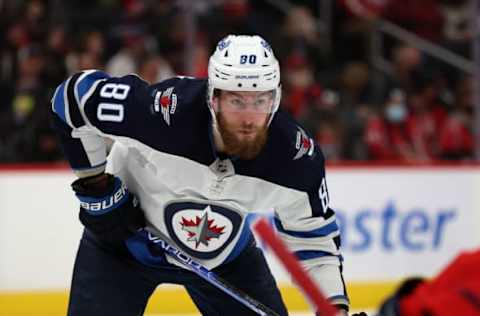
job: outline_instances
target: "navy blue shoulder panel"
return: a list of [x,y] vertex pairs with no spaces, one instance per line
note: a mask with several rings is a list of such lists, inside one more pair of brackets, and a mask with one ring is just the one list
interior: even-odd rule
[[325,177],[325,165],[324,157],[319,146],[291,116],[281,111],[279,111],[274,118],[270,127],[268,140],[265,147],[257,158],[251,161],[239,161],[235,164],[237,173],[258,178],[289,188],[305,192],[308,194],[310,202],[313,212],[312,216],[322,216],[329,217],[332,212],[328,206],[328,194]]
[[242,174],[261,178],[270,182],[301,191],[308,191],[318,183],[325,176],[324,165],[324,157],[319,147],[307,133],[286,113],[279,111],[276,115],[270,126],[268,140],[265,147],[257,158],[251,161],[239,161],[237,171],[241,171]]
[[[153,85],[149,85],[134,74],[119,78],[111,78],[99,84],[95,92],[87,101],[85,107],[85,112],[92,125],[104,133],[119,136],[124,136],[135,139],[159,151],[185,157],[206,164],[210,164],[214,158],[213,150],[211,145],[209,128],[210,116],[206,101],[206,80],[181,77],[172,78]],[[127,96],[121,100],[114,99],[122,96]],[[110,105],[120,103],[121,107]],[[121,89],[129,89],[128,94]]]

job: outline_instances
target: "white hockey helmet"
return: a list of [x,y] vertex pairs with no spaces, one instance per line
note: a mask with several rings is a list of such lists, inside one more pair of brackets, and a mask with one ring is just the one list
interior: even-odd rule
[[274,99],[269,124],[279,106],[281,97],[280,74],[280,69],[278,61],[275,57],[269,44],[261,37],[256,35],[252,36],[244,35],[229,35],[218,43],[215,51],[211,56],[209,60],[208,71],[208,104],[214,116],[212,101],[215,89],[230,91],[273,91]]

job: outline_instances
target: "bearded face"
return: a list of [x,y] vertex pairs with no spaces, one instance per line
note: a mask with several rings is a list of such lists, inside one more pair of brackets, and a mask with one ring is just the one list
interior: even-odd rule
[[218,126],[224,145],[224,153],[236,156],[247,161],[253,159],[259,154],[266,142],[268,133],[268,128],[267,123],[270,116],[273,103],[273,95],[271,91],[263,92],[242,92],[222,91],[218,97],[214,99],[214,105],[217,115]]

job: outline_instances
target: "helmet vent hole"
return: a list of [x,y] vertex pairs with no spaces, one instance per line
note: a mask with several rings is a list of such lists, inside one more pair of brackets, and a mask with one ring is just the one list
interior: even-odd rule
[[253,87],[256,88],[257,86],[256,82],[255,84],[254,82]]
[[240,83],[237,84],[238,87],[242,87],[242,84]]
[[268,58],[268,55],[266,51],[264,51],[264,54],[265,58]]
[[226,50],[224,56],[224,57],[228,57],[228,50]]

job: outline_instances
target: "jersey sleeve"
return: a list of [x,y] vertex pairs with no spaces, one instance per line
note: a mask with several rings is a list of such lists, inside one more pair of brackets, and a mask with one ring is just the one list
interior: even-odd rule
[[339,249],[335,239],[339,236],[340,232],[335,218],[335,214],[330,205],[329,195],[328,190],[323,159],[320,150],[317,146],[314,158],[305,157],[301,159],[310,160],[296,162],[292,168],[295,168],[295,174],[302,179],[303,186],[296,190],[303,192],[297,195],[297,198],[287,204],[279,206],[276,211],[275,222],[276,227],[280,234],[287,242],[298,258],[306,263],[313,262],[339,262],[340,256]]
[[[349,302],[342,276],[342,257],[340,251],[340,231],[336,221],[335,214],[330,205],[330,199],[327,184],[323,155],[319,147],[314,144],[310,151],[305,149],[303,157],[292,161],[290,168],[300,180],[301,184],[295,189],[301,192],[296,199],[277,207],[275,211],[274,223],[280,236],[306,269],[332,303],[348,306]],[[307,146],[308,142],[303,143]]]
[[[73,170],[80,176],[87,176],[104,172],[106,161],[106,139],[115,136],[123,136],[135,139],[140,137],[141,126],[145,124],[154,125],[149,121],[153,120],[150,110],[150,106],[153,102],[154,97],[150,92],[150,86],[143,80],[135,75],[129,75],[122,77],[111,77],[102,71],[94,70],[89,70],[75,74],[58,86],[52,99],[53,124],[60,139],[61,146]],[[165,122],[156,120],[155,124],[156,128],[161,130]]]

